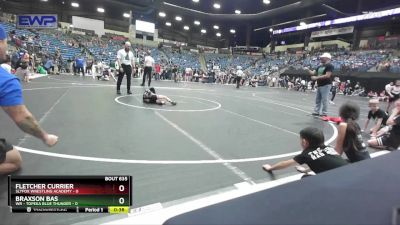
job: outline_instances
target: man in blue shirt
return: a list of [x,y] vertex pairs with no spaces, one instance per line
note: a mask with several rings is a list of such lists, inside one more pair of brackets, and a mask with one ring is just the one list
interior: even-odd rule
[[[20,83],[17,77],[10,74],[2,68],[0,68],[0,105],[3,109],[21,130],[40,139],[49,146],[54,146],[58,140],[57,136],[49,134],[42,129],[37,121],[23,103],[22,90]],[[4,139],[0,138],[0,174],[8,174],[18,170],[21,166],[22,160],[18,151]],[[4,60],[6,56],[7,46],[7,36],[3,26],[0,25],[0,60]]]
[[81,71],[83,75],[83,77],[85,77],[84,64],[85,63],[83,58],[84,57],[80,56],[76,58],[75,63],[75,75],[80,74]]
[[53,58],[49,58],[44,66],[44,67],[47,71],[48,74],[51,74],[51,72],[54,73],[54,62]]

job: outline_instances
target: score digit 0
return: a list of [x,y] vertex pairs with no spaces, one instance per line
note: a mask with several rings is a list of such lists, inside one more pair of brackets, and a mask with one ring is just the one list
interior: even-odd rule
[[118,191],[119,189],[120,192],[124,192],[125,190],[125,186],[123,185],[119,185]]

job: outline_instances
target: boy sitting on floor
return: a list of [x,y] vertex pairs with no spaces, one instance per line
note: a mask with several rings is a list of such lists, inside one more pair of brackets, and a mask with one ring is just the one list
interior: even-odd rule
[[369,146],[374,147],[372,148],[385,149],[390,150],[390,151],[398,149],[400,145],[400,100],[395,101],[395,107],[392,111],[391,115],[388,119],[387,121],[387,125],[391,126],[391,129],[385,134],[379,137],[372,137],[368,142]]
[[379,100],[377,99],[371,99],[369,102],[369,106],[370,110],[368,114],[368,119],[365,124],[364,129],[364,131],[366,131],[368,127],[369,123],[371,119],[375,120],[375,125],[370,130],[371,137],[372,136],[378,136],[382,135],[385,131],[385,129],[383,129],[386,125],[386,124],[388,117],[387,113],[379,107]]
[[263,167],[264,171],[271,172],[274,170],[284,169],[290,166],[298,164],[307,164],[313,172],[317,174],[328,170],[337,168],[349,164],[338,154],[333,147],[325,146],[324,141],[324,136],[322,130],[315,128],[309,127],[300,131],[300,142],[303,149],[302,153],[296,156],[292,159],[286,161],[282,161],[274,165],[265,164]]

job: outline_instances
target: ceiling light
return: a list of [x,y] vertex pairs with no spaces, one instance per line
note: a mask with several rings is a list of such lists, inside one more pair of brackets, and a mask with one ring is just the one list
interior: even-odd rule
[[182,17],[178,16],[176,16],[175,19],[177,21],[182,21]]
[[171,26],[173,25],[169,22],[166,22],[165,25],[167,26]]
[[123,17],[128,18],[130,18],[130,13],[123,13]]
[[97,8],[97,11],[101,13],[104,13],[105,11],[105,9],[103,8],[99,8],[101,7]]
[[241,14],[241,11],[239,10],[235,10],[235,14]]
[[300,22],[300,26],[305,26],[308,25],[304,22]]
[[218,3],[214,3],[213,7],[217,9],[220,9],[221,7],[222,6]]
[[164,12],[159,12],[158,16],[159,15],[161,17],[166,17],[166,13]]
[[219,26],[218,25],[214,25],[213,28],[217,30],[219,29]]
[[218,37],[221,37],[221,33],[216,33],[217,38]]
[[198,20],[194,21],[195,26],[196,25],[200,25],[201,24],[200,21],[196,21]]
[[270,0],[263,0],[263,3],[266,4],[270,4]]
[[191,28],[188,26],[184,26],[184,30],[189,30]]
[[273,32],[273,28],[270,28],[269,31],[272,32]]
[[40,0],[43,2],[48,2],[48,0]]
[[198,3],[200,1],[198,0],[192,0],[193,2]]
[[235,34],[236,32],[236,30],[234,29],[230,29],[230,33]]
[[75,2],[72,2],[71,5],[73,7],[79,7],[79,4]]
[[204,34],[207,33],[206,29],[202,29],[201,32],[202,33]]

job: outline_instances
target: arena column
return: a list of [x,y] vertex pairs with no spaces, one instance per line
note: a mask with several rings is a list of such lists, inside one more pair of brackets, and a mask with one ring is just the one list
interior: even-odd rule
[[[354,29],[352,41],[352,50],[357,50],[359,48],[360,40],[360,29],[356,26],[354,26]],[[357,14],[361,14],[363,9],[363,5],[362,0],[357,0]]]
[[307,50],[310,42],[311,37],[311,33],[310,31],[306,31],[305,34],[304,45],[304,49],[302,50]]
[[250,47],[251,42],[252,28],[251,24],[248,23],[246,27],[246,46],[249,47]]
[[270,41],[271,39],[270,44],[270,53],[276,52],[275,51],[276,42],[276,38],[271,32],[271,36]]

